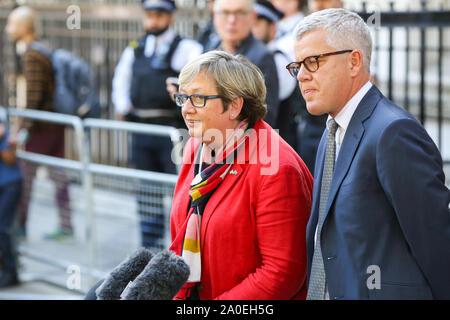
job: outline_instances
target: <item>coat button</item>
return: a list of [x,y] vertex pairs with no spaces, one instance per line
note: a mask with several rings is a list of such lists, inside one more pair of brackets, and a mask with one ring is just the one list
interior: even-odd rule
[[329,261],[332,260],[336,258],[336,256],[331,256],[327,257],[328,262]]

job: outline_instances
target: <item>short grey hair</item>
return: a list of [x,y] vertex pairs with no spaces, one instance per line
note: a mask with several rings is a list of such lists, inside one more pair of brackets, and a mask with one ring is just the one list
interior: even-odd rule
[[363,65],[365,70],[370,74],[370,65],[372,50],[372,40],[369,28],[362,18],[357,14],[348,10],[340,8],[332,8],[315,12],[300,21],[294,30],[293,35],[298,42],[306,33],[321,29],[325,30],[327,34],[326,39],[327,44],[338,50],[358,49],[362,52],[363,58]]
[[222,51],[214,50],[201,55],[186,64],[180,73],[179,80],[180,90],[191,82],[199,73],[203,73],[207,78],[215,84],[219,95],[223,96],[222,100],[224,105],[224,110],[227,110],[230,102],[234,99],[239,97],[243,97],[244,101],[239,120],[247,120],[251,125],[264,117],[267,111],[267,106],[265,105],[266,89],[263,75],[259,68],[252,64],[248,59],[241,55],[235,55]]

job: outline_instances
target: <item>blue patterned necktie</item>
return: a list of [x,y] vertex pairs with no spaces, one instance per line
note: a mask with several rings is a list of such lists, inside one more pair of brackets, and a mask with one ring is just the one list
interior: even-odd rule
[[325,214],[325,209],[327,204],[328,196],[333,175],[334,169],[336,150],[335,137],[338,126],[334,119],[330,119],[329,131],[327,136],[325,158],[321,187],[319,209],[319,214],[317,228],[316,240],[311,269],[309,284],[308,289],[307,300],[323,300],[325,295],[325,286],[326,280],[323,259],[322,255],[320,237]]

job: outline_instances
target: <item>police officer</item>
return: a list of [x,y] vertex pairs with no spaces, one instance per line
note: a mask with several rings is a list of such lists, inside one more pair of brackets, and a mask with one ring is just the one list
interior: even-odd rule
[[283,13],[276,8],[269,0],[257,0],[254,7],[257,16],[257,20],[252,29],[253,35],[263,42],[271,52],[273,52],[278,75],[279,85],[279,94],[280,106],[275,127],[279,130],[280,135],[295,149],[297,144],[296,141],[296,128],[295,119],[296,111],[299,107],[299,104],[304,103],[300,93],[296,79],[290,76],[285,67],[291,61],[286,50],[289,48],[279,47],[275,39],[277,31],[277,24],[283,16]]
[[[166,89],[166,79],[170,77],[177,77],[180,70],[191,59],[201,54],[203,49],[201,45],[194,40],[183,39],[172,30],[171,26],[174,21],[175,2],[168,0],[146,0],[142,2],[143,8],[143,24],[146,34],[139,41],[132,41],[124,51],[114,73],[112,99],[115,107],[116,119],[143,123],[173,126],[179,128],[184,126],[179,109],[172,100]],[[153,136],[144,134],[133,134],[132,145],[132,161],[135,168],[145,170],[169,173],[176,173],[176,166],[171,159],[172,144],[170,138]],[[144,246],[149,247],[156,244],[157,239],[161,239],[164,231],[163,212],[161,203],[150,203],[152,198],[161,199],[164,195],[152,194],[147,191],[138,193],[138,208],[141,219],[142,242]],[[140,189],[152,190],[147,183],[141,182]]]
[[[183,123],[178,109],[165,89],[165,82],[168,77],[176,77],[181,69],[188,61],[202,53],[202,46],[193,40],[183,39],[170,28],[174,20],[175,2],[168,0],[145,0],[143,4],[144,13],[143,22],[146,35],[138,41],[132,41],[124,51],[114,73],[112,99],[115,106],[117,120],[128,120],[137,122],[182,127]],[[169,139],[136,134],[133,138],[132,156],[135,167],[139,169],[170,173],[176,173],[175,164],[170,160],[171,144]]]

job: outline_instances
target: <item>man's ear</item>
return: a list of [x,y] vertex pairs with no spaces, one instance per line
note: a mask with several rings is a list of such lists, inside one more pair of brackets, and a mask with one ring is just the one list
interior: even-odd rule
[[349,67],[351,72],[351,76],[355,76],[364,68],[363,63],[363,56],[361,51],[359,50],[354,50],[348,55],[348,59],[347,59]]
[[269,33],[270,31],[270,40],[275,39],[277,28],[277,27],[275,23],[271,23],[269,26],[270,30]]
[[250,18],[252,21],[251,25],[254,25],[255,24],[258,17],[256,11],[255,11],[251,14]]
[[228,108],[230,120],[236,120],[239,116],[241,112],[243,105],[244,100],[243,97],[237,97],[231,101]]

